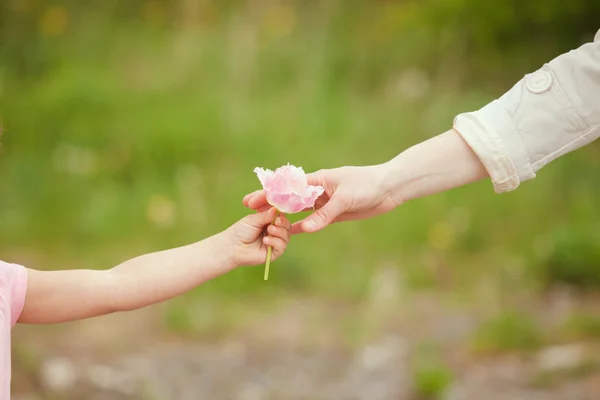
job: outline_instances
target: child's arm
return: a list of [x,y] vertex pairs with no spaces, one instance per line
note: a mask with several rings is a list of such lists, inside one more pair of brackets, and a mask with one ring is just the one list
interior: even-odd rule
[[229,270],[232,266],[228,258],[228,250],[220,234],[197,243],[182,247],[145,255],[131,259],[109,270],[96,271],[90,270],[42,271],[28,270],[28,285],[25,306],[19,321],[25,323],[55,323],[81,319],[115,312],[135,309],[164,300],[185,292],[204,282]]
[[197,243],[177,248],[144,255],[127,261],[109,270],[99,271],[84,270],[62,271],[42,271],[28,270],[28,284],[25,305],[19,323],[55,323],[82,319],[120,311],[133,310],[166,300],[181,294],[240,265],[254,265],[264,262],[266,257],[266,246],[272,246],[274,259],[282,254],[289,239],[289,221],[283,216],[278,217],[276,224],[268,227],[269,236],[263,236],[264,228],[273,222],[276,213],[274,209],[267,212],[247,216],[227,230]]

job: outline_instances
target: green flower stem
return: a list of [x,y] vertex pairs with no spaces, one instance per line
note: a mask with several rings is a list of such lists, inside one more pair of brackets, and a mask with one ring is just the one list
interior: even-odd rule
[[[269,274],[269,270],[271,261],[272,253],[273,248],[270,246],[268,246],[266,262],[265,266],[264,279],[265,281],[268,280]],[[279,214],[279,210],[276,211],[275,219],[272,224],[274,224]]]

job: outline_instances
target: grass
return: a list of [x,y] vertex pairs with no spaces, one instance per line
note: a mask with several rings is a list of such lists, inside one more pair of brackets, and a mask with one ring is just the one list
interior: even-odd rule
[[[455,60],[458,41],[443,45],[433,28],[420,20],[416,9],[369,7],[376,29],[348,7],[319,12],[309,9],[275,8],[267,19],[251,13],[218,14],[209,25],[193,28],[160,25],[153,19],[114,25],[97,12],[82,25],[72,20],[59,36],[32,36],[35,45],[0,62],[0,117],[5,129],[0,165],[0,249],[3,258],[43,269],[76,268],[107,268],[135,255],[196,241],[226,228],[248,212],[241,205],[242,196],[260,186],[252,171],[255,166],[274,167],[290,162],[309,170],[384,162],[412,145],[450,128],[455,114],[479,108],[497,96],[526,71],[499,67],[482,54],[471,60]],[[494,195],[489,181],[408,203],[385,217],[333,226],[319,234],[295,237],[285,257],[273,264],[269,282],[262,281],[262,269],[239,269],[208,284],[186,297],[201,308],[204,300],[266,294],[274,298],[290,292],[360,301],[369,295],[371,278],[390,263],[407,272],[410,289],[437,288],[449,285],[442,272],[451,270],[456,291],[479,284],[481,276],[498,275],[502,291],[542,279],[557,260],[565,271],[571,258],[548,255],[573,254],[559,242],[545,239],[547,233],[565,229],[570,237],[596,229],[599,162],[594,144],[545,168],[536,180],[505,196]],[[482,332],[484,346],[506,349],[533,346],[537,333],[520,317],[501,318]],[[164,321],[175,330],[193,330],[193,312],[175,304]],[[467,85],[460,77],[468,73],[471,64],[496,68],[498,80],[472,79]],[[585,265],[576,282],[584,281],[595,259],[577,256],[577,265]],[[528,69],[539,59],[548,59],[553,50],[514,63]],[[407,41],[405,29],[415,29]]]
[[445,364],[437,350],[430,345],[422,344],[417,349],[413,362],[413,383],[416,398],[420,400],[429,400],[442,399],[450,386],[454,378],[451,368]]
[[449,367],[442,364],[434,365],[423,366],[417,369],[414,374],[414,382],[418,398],[425,400],[442,399],[444,394],[452,381],[452,373]]
[[[498,2],[498,9],[469,0],[456,2],[353,2],[349,3],[253,2],[250,7],[231,2],[174,2],[161,14],[153,10],[161,1],[138,2],[106,2],[96,8],[56,0],[49,8],[45,1],[0,3],[0,125],[4,131],[0,153],[0,258],[39,269],[108,268],[136,255],[197,241],[222,230],[249,212],[240,205],[243,195],[260,187],[252,169],[257,166],[273,168],[289,162],[309,170],[384,162],[410,146],[449,129],[456,114],[480,108],[507,90],[515,81],[563,51],[577,46],[587,20],[596,30],[598,21],[540,3],[547,22],[522,18],[525,30],[513,26],[516,3]],[[600,324],[595,315],[576,313],[554,332],[537,325],[532,314],[511,311],[553,284],[568,284],[580,290],[598,290],[598,268],[600,141],[552,163],[513,193],[497,196],[488,181],[407,203],[390,214],[366,221],[335,225],[318,234],[294,237],[285,256],[273,263],[268,283],[263,280],[263,266],[236,270],[150,311],[153,329],[133,334],[123,327],[112,327],[120,344],[112,352],[134,346],[139,339],[216,340],[239,334],[270,341],[295,340],[304,344],[358,350],[389,331],[420,332],[452,306],[446,299],[454,299],[465,313],[490,315],[472,335],[468,344],[475,353],[530,353],[552,338],[571,341],[600,341]],[[459,375],[435,347],[418,347],[411,364],[413,389],[420,399],[441,399]],[[15,343],[15,381],[18,389],[35,384],[43,355]],[[531,384],[544,387],[597,372],[597,363],[586,361],[571,370],[540,373]],[[432,296],[438,314],[404,318],[411,309],[411,292],[423,290]],[[202,6],[200,23],[188,22],[185,3]],[[599,15],[589,1],[574,0],[572,7],[589,16]],[[67,17],[65,26],[52,25],[49,12]],[[14,3],[32,5],[28,13],[10,10]],[[97,347],[103,355],[108,347],[103,341],[88,337]],[[576,24],[555,22],[553,12]],[[530,13],[538,17],[540,7],[532,6]]]
[[491,318],[483,323],[479,328],[472,339],[472,348],[477,353],[527,352],[538,349],[544,342],[544,337],[541,330],[531,316],[529,316],[514,312],[504,312]]
[[578,312],[570,316],[567,319],[559,329],[561,337],[565,340],[600,340],[600,317],[595,315]]

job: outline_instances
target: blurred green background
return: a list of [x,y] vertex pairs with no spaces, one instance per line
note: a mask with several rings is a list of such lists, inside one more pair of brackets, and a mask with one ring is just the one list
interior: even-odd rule
[[[139,254],[193,242],[222,230],[247,213],[241,203],[243,195],[260,187],[252,168],[275,168],[288,162],[309,170],[384,162],[410,146],[449,129],[456,114],[477,109],[503,94],[520,78],[560,54],[591,40],[599,28],[600,2],[434,0],[256,1],[80,1],[4,0],[0,4],[0,119],[3,129],[0,163],[0,252],[2,259],[40,269],[108,268]],[[276,340],[315,350],[325,345],[318,338],[328,337],[348,355],[387,334],[410,342],[410,397],[439,398],[469,379],[464,365],[479,365],[491,354],[527,354],[560,343],[594,343],[600,336],[600,302],[595,300],[600,284],[600,146],[596,143],[554,162],[512,194],[495,195],[489,181],[408,203],[390,214],[367,221],[335,225],[318,234],[295,237],[285,256],[274,264],[269,282],[262,281],[262,268],[239,269],[180,298],[137,314],[139,328],[103,343],[102,329],[120,332],[119,324],[101,318],[94,338],[77,337],[87,345],[75,346],[67,332],[84,331],[85,322],[56,327],[19,327],[15,336],[15,394],[51,398],[56,394],[44,374],[44,362],[51,354],[107,354],[141,342],[214,343],[236,336],[245,344],[271,342],[264,352],[293,352]],[[569,370],[568,379],[599,379],[594,364],[583,358]],[[265,394],[262,398],[284,399],[349,398],[342,395],[296,394],[291,390],[285,395]],[[536,370],[524,388],[542,382],[562,382]],[[463,328],[453,341],[439,339],[452,322]],[[205,398],[236,398],[215,393]],[[59,398],[75,394],[65,388]],[[163,398],[143,396],[136,391],[132,398]]]

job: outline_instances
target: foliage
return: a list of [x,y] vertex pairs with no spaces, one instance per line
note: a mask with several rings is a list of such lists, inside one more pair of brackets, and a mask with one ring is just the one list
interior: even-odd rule
[[[599,3],[577,0],[567,3],[507,0],[489,3],[472,0],[416,1],[220,1],[167,0],[82,2],[70,0],[43,1],[9,0],[0,3],[0,119],[5,130],[0,165],[0,249],[5,260],[28,262],[33,268],[106,268],[140,253],[191,242],[221,230],[246,213],[240,203],[244,194],[259,187],[251,171],[255,166],[276,167],[289,161],[311,170],[348,164],[358,165],[385,161],[411,145],[448,129],[455,114],[479,108],[508,89],[514,81],[563,51],[577,46],[594,34]],[[552,251],[552,270],[568,271],[573,262],[581,269],[598,264],[594,252],[580,253],[573,242],[597,220],[598,147],[593,145],[546,167],[537,178],[510,195],[496,196],[487,182],[407,204],[384,218],[330,227],[326,232],[296,238],[285,257],[276,263],[269,286],[337,297],[364,297],[374,271],[394,262],[409,271],[426,271],[414,279],[434,284],[434,271],[451,269],[476,278],[482,267],[504,269],[507,259],[534,257],[532,264],[541,264]],[[259,271],[244,268],[203,287],[203,293],[235,293],[265,290]],[[572,239],[537,253],[536,245],[547,232],[565,228]]]
[[513,312],[505,312],[492,318],[482,324],[473,339],[473,347],[475,351],[482,353],[516,351],[529,351],[534,350],[543,344],[543,336],[533,319],[529,316]]

